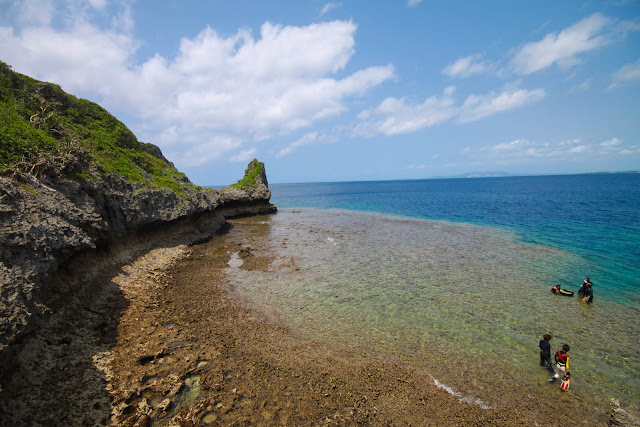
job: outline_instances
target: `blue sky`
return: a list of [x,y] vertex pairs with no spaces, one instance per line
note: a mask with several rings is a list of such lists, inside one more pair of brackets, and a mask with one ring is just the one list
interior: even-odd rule
[[123,121],[141,140],[157,144],[170,159],[198,185],[221,185],[235,182],[253,157],[265,162],[270,182],[293,182],[427,178],[488,171],[530,174],[557,174],[640,169],[640,0],[580,1],[435,1],[421,0],[368,1],[128,0],[0,0],[0,58],[16,71],[61,85],[69,93],[98,102]]

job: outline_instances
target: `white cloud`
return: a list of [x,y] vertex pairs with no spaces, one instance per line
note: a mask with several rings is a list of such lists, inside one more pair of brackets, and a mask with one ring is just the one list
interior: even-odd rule
[[516,72],[520,74],[530,74],[556,64],[565,70],[582,62],[578,55],[600,48],[608,43],[613,34],[603,31],[612,25],[612,20],[600,14],[596,13],[557,33],[550,33],[541,41],[528,43],[519,49],[512,59],[511,64]]
[[14,2],[11,6],[18,22],[22,24],[47,25],[51,23],[55,10],[55,6],[52,0],[25,0],[21,2]]
[[409,7],[413,7],[416,6],[422,2],[422,0],[408,0],[408,5]]
[[221,157],[227,153],[240,148],[242,142],[236,138],[225,136],[216,136],[203,143],[194,144],[183,150],[177,151],[170,151],[166,154],[178,163],[187,166],[201,166],[206,164]]
[[518,139],[507,143],[500,143],[490,147],[491,150],[500,152],[520,150],[524,147],[527,147],[530,143],[525,140]]
[[474,74],[484,73],[492,69],[489,65],[479,61],[481,55],[470,55],[472,56],[463,57],[454,62],[443,69],[442,73],[450,77],[468,77]]
[[518,108],[538,101],[545,97],[545,91],[542,89],[526,90],[528,89],[514,89],[508,88],[499,93],[492,92],[483,96],[472,95],[467,98],[461,108],[459,120],[464,123],[478,120],[502,112]]
[[581,83],[572,87],[569,92],[571,93],[584,92],[588,91],[591,87],[592,83],[592,79],[590,78],[585,80]]
[[123,85],[134,73],[126,67],[130,57],[137,47],[137,43],[128,36],[108,31],[101,31],[86,22],[77,22],[70,29],[61,31],[46,26],[28,27],[16,35],[11,28],[0,28],[0,50],[5,61],[21,72],[61,84],[66,91],[78,92],[99,90],[102,94],[117,93]]
[[354,133],[360,136],[391,135],[412,133],[421,129],[437,125],[456,118],[461,124],[478,120],[500,113],[519,108],[538,101],[545,97],[545,91],[541,89],[527,90],[508,85],[499,93],[490,92],[484,95],[470,95],[461,106],[457,106],[453,97],[455,86],[450,86],[445,89],[442,96],[431,96],[422,103],[414,104],[408,103],[405,98],[390,97],[381,102],[377,107],[362,111],[358,117],[361,121],[354,129]]
[[623,86],[629,84],[640,82],[640,59],[639,59],[633,63],[627,64],[622,67],[613,74],[612,82],[608,89],[611,89]]
[[291,153],[301,146],[310,145],[316,143],[318,140],[318,132],[312,132],[291,143],[281,150],[279,152],[277,156],[282,157]]
[[590,149],[591,148],[587,145],[581,145],[570,148],[569,151],[571,153],[581,153],[588,152]]
[[553,161],[576,162],[597,159],[628,156],[630,154],[640,154],[640,145],[625,146],[621,138],[612,138],[603,142],[587,142],[577,139],[553,142],[542,142],[523,139],[518,139],[511,141],[483,147],[479,149],[464,149],[463,154],[478,161],[490,160],[500,163],[515,165],[528,162],[531,158]]
[[283,157],[295,151],[299,148],[305,146],[317,144],[329,144],[334,143],[338,140],[335,135],[323,134],[316,132],[312,132],[304,135],[302,137],[291,143],[277,153],[277,157]]
[[[446,66],[441,73],[453,78],[468,77],[478,74],[493,72],[500,77],[506,76],[514,72],[521,75],[526,75],[543,70],[555,64],[562,70],[567,70],[583,63],[583,56],[590,52],[626,38],[630,32],[640,31],[640,23],[632,21],[618,21],[596,13],[556,33],[549,33],[542,40],[527,43],[511,51],[507,66],[500,66],[499,61],[491,62],[482,60],[483,54],[477,54],[459,58],[454,62]],[[582,86],[575,87],[575,91],[583,90],[588,83],[584,82]]]
[[640,145],[635,145],[625,148],[621,149],[618,154],[625,156],[636,154],[640,154]]
[[453,97],[454,87],[447,87],[441,97],[435,96],[430,97],[420,104],[408,104],[404,98],[399,99],[392,97],[386,98],[378,107],[360,112],[359,118],[364,122],[356,127],[356,133],[362,135],[373,135],[378,134],[391,135],[411,133],[423,128],[436,125],[452,118],[456,113]]
[[230,157],[229,160],[233,162],[238,162],[245,163],[253,159],[254,158],[257,151],[255,148],[250,148],[252,149],[243,150],[236,154]]
[[341,3],[329,2],[324,5],[320,13],[321,16],[336,8],[340,8],[342,5]]
[[[178,164],[203,164],[216,157],[208,152],[227,153],[243,149],[242,145],[310,126],[319,120],[338,115],[348,110],[347,100],[360,95],[394,76],[392,65],[367,67],[341,76],[354,51],[356,25],[349,21],[332,21],[300,27],[263,23],[257,39],[245,28],[225,37],[208,27],[192,38],[182,38],[177,56],[172,58],[156,55],[139,64],[134,61],[140,43],[126,30],[134,25],[128,2],[112,5],[102,1],[92,0],[92,7],[121,7],[111,28],[100,28],[90,22],[91,11],[59,28],[49,25],[50,19],[20,27],[0,27],[0,49],[2,59],[18,71],[45,80],[54,81],[71,93],[99,100],[106,108],[124,111],[139,121],[133,129],[141,139],[156,142],[176,153]],[[245,147],[235,158],[247,152]]]
[[91,6],[97,9],[104,9],[107,4],[107,0],[88,0]]
[[601,147],[606,148],[613,148],[618,147],[623,144],[623,140],[615,137],[601,143],[600,144]]

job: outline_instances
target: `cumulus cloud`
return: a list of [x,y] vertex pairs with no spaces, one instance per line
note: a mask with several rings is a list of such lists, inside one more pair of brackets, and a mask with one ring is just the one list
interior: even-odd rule
[[364,122],[356,127],[356,134],[371,136],[377,134],[391,135],[411,133],[423,128],[436,125],[452,118],[456,113],[453,96],[455,87],[447,87],[442,96],[431,96],[421,103],[417,104],[408,103],[406,98],[389,97],[382,101],[378,107],[361,112],[358,117]]
[[59,31],[47,26],[25,28],[21,33],[15,34],[11,28],[0,28],[0,49],[3,53],[3,59],[19,71],[61,84],[67,90],[73,92],[90,92],[97,90],[104,95],[118,93],[123,85],[135,75],[127,66],[128,60],[137,47],[137,43],[128,36],[108,31],[100,31],[89,23],[78,22],[71,30]]
[[610,84],[609,88],[611,89],[623,86],[640,82],[640,58],[633,63],[627,64],[622,67],[613,74],[611,86]]
[[538,101],[545,97],[545,91],[541,89],[529,90],[508,86],[498,93],[492,92],[481,95],[470,95],[461,105],[457,105],[453,95],[456,87],[451,86],[446,88],[441,96],[431,96],[421,103],[410,103],[404,98],[388,97],[375,108],[362,111],[358,117],[361,121],[355,128],[354,134],[362,136],[408,134],[424,128],[434,126],[455,119],[462,124],[478,120],[500,113],[519,108]]
[[516,72],[524,75],[533,73],[549,67],[555,63],[565,70],[582,62],[579,55],[602,47],[609,43],[613,36],[613,32],[609,31],[614,21],[601,14],[597,13],[574,24],[558,33],[551,33],[545,36],[541,41],[528,43],[518,49],[512,59],[511,64]]
[[515,109],[538,101],[546,96],[544,89],[536,89],[532,90],[513,88],[509,88],[497,93],[491,92],[488,94],[480,96],[476,95],[472,95],[467,98],[461,107],[459,119],[462,123],[475,121],[502,112]]
[[[140,44],[127,29],[132,27],[131,10],[126,2],[120,4],[120,12],[107,29],[92,24],[90,13],[100,13],[101,8],[115,7],[103,0],[92,0],[75,19],[68,21],[60,28],[52,26],[50,14],[37,23],[31,17],[29,23],[19,27],[0,27],[0,51],[5,61],[18,71],[41,79],[57,82],[68,92],[98,100],[108,108],[124,111],[136,120],[134,128],[141,138],[155,142],[177,155],[177,164],[198,166],[216,158],[211,152],[228,155],[235,159],[246,157],[250,150],[243,145],[310,126],[319,120],[341,114],[348,109],[347,101],[393,77],[395,71],[391,65],[374,66],[341,75],[354,52],[356,25],[350,21],[334,21],[301,26],[283,26],[265,22],[256,37],[246,28],[224,37],[208,26],[193,38],[182,38],[176,57],[156,55],[141,62],[136,62],[136,53]],[[75,8],[80,3],[69,1]],[[48,6],[53,3],[39,0]]]
[[487,73],[491,68],[491,66],[480,61],[481,55],[473,55],[460,58],[453,63],[445,67],[442,71],[442,73],[450,77],[468,77],[474,74]]

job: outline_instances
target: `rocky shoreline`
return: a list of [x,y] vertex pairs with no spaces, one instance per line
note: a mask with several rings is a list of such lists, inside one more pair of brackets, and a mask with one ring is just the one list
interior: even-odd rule
[[[244,219],[230,219],[213,239],[193,245],[192,234],[177,240],[178,229],[157,229],[113,246],[107,254],[87,253],[68,265],[58,280],[67,284],[59,287],[58,304],[44,327],[20,343],[16,354],[19,365],[9,389],[0,394],[0,425],[251,425],[538,425],[541,419],[554,423],[571,423],[574,408],[560,407],[541,409],[533,398],[511,408],[486,409],[463,401],[434,385],[429,376],[394,361],[360,361],[359,349],[349,348],[334,349],[295,335],[287,327],[241,305],[225,286],[224,276],[235,253],[242,261],[241,269],[297,269],[295,263],[274,262],[274,256],[257,246]],[[625,414],[614,408],[620,420]]]
[[[116,278],[132,263],[153,251],[173,251],[210,238],[223,227],[227,218],[276,212],[276,207],[269,203],[270,194],[263,165],[254,160],[244,175],[255,174],[257,165],[262,168],[247,188],[228,187],[223,190],[186,186],[184,193],[132,183],[116,175],[105,176],[100,179],[79,181],[63,177],[44,179],[24,174],[16,178],[0,177],[0,367],[0,425],[27,425],[46,423],[75,425],[91,412],[111,405],[105,387],[104,375],[96,371],[92,359],[95,354],[113,346],[120,316],[127,302]],[[68,406],[77,401],[92,404],[92,408]],[[102,418],[90,416],[91,424]]]
[[[103,265],[86,270],[82,268],[89,260],[70,268],[75,281],[92,284],[95,291],[74,295],[74,303],[59,311],[36,336],[26,340],[22,347],[20,384],[24,393],[2,402],[6,425],[58,424],[73,425],[97,424],[136,425],[200,425],[210,423],[222,425],[294,425],[335,423],[340,424],[395,424],[416,421],[416,410],[427,425],[439,424],[442,419],[458,424],[526,425],[526,411],[484,410],[474,405],[462,403],[409,369],[382,361],[360,365],[349,360],[354,354],[334,352],[318,343],[296,338],[284,326],[266,321],[260,315],[237,304],[224,288],[222,276],[232,252],[240,253],[245,269],[266,269],[273,261],[268,255],[257,256],[239,240],[222,236],[202,245],[192,246],[181,244],[142,251],[132,263],[125,265]],[[398,398],[398,404],[381,407]]]
[[166,189],[154,189],[128,182],[115,175],[106,180],[77,182],[69,179],[59,179],[52,182],[44,182],[24,176],[26,183],[0,177],[0,279],[2,283],[0,302],[0,351],[21,337],[38,329],[49,309],[41,298],[53,275],[76,256],[85,252],[107,248],[115,242],[130,239],[137,234],[170,224],[175,226],[179,239],[190,233],[192,241],[210,237],[224,222],[225,217],[271,212],[276,210],[269,202],[270,192],[265,184],[250,192],[229,188],[218,191],[206,188],[193,189],[189,194],[181,195]]

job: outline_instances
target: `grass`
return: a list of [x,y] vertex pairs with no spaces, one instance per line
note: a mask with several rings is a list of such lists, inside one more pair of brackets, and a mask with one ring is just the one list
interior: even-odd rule
[[98,179],[102,176],[116,174],[131,182],[143,184],[153,188],[166,188],[181,194],[195,187],[188,179],[163,157],[159,149],[151,144],[141,143],[126,126],[98,104],[66,94],[58,85],[42,82],[12,71],[10,66],[0,61],[0,174],[14,176],[22,174],[30,174],[40,178],[52,178],[63,176],[78,180]]
[[20,186],[22,187],[28,192],[32,195],[36,197],[40,195],[39,194],[34,188],[29,185],[25,183],[21,183]]
[[257,178],[264,172],[264,164],[256,159],[253,159],[249,164],[246,170],[243,178],[236,183],[231,186],[233,188],[246,191],[257,188],[258,182]]

